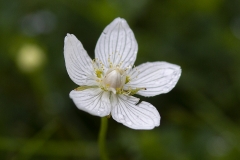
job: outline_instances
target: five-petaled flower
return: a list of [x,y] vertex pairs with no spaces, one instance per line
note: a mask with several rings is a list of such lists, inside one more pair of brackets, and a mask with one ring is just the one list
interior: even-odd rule
[[152,129],[156,126],[160,126],[160,115],[154,106],[147,102],[143,101],[139,103],[139,98],[133,97],[132,95],[137,94],[148,97],[157,95],[169,92],[176,84],[181,74],[181,68],[177,65],[172,64],[165,62],[150,62],[144,63],[136,67],[133,67],[137,55],[138,45],[132,31],[125,20],[121,18],[117,18],[105,28],[98,41],[95,50],[95,59],[93,60],[90,58],[79,40],[72,34],[68,34],[65,38],[64,54],[66,67],[68,73],[73,82],[80,86],[70,92],[70,96],[78,108],[93,115],[102,117],[110,115],[118,122],[133,129]]

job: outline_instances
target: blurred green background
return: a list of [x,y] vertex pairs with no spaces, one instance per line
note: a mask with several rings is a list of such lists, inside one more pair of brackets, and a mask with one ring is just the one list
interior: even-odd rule
[[94,59],[94,48],[99,37],[104,28],[116,17],[121,17],[127,20],[134,33],[139,45],[138,57],[135,65],[148,61],[165,61],[180,65],[183,72],[177,85],[170,93],[149,98],[139,97],[143,100],[151,103],[156,106],[161,115],[161,125],[153,130],[147,131],[137,131],[126,127],[110,118],[107,139],[107,147],[111,159],[124,160],[234,160],[240,159],[240,31],[240,0],[234,0],[96,0],[52,0],[0,0],[0,124],[0,159],[15,160],[21,159],[46,160],[53,160],[99,159],[97,141],[100,119],[77,109],[69,97],[69,92],[77,86],[70,79],[66,72],[63,54],[64,38],[67,33],[75,34],[82,43],[90,56]]

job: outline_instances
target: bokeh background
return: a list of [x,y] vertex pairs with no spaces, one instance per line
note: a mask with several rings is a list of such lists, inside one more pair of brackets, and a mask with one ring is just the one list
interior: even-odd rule
[[240,0],[234,0],[96,0],[35,0],[0,0],[0,159],[15,160],[21,159],[46,160],[69,160],[84,159],[88,160],[99,159],[97,141],[100,119],[77,109],[69,97],[69,92],[77,86],[68,77],[65,67],[63,54],[64,38],[67,33],[73,33],[80,39],[90,56],[94,59],[94,49],[97,41],[105,26],[117,17],[125,18],[134,32],[139,45],[138,57],[135,65],[148,61],[165,61],[180,65],[182,69],[182,75],[177,85],[170,93],[150,98],[138,97],[155,105],[161,115],[161,126],[149,131],[138,131],[130,129],[110,119],[107,137],[107,146],[110,159],[123,160],[234,160],[240,159],[240,44]]

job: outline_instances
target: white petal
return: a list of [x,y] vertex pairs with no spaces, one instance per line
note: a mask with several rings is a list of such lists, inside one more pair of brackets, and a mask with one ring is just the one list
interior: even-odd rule
[[108,57],[110,60],[115,66],[122,62],[121,68],[125,68],[133,65],[136,59],[136,58],[138,47],[136,40],[132,31],[125,20],[121,18],[117,18],[112,22],[105,28],[98,41],[95,50],[95,57],[99,59],[108,69],[109,67]]
[[110,93],[104,91],[99,88],[90,88],[92,89],[88,89],[81,91],[76,91],[74,90],[70,92],[70,98],[72,98],[75,104],[79,109],[87,112],[93,115],[103,117],[110,114],[111,106],[109,97],[110,95]]
[[84,49],[80,41],[72,34],[67,34],[64,41],[64,55],[66,68],[69,75],[73,82],[79,85],[93,85],[94,82],[95,84],[95,80],[93,80],[94,75],[94,71],[91,58],[89,57],[87,53]]
[[147,102],[142,101],[142,102],[138,104],[136,106],[136,103],[138,103],[139,99],[132,96],[118,95],[113,95],[112,93],[112,97],[111,100],[113,101],[114,105],[112,105],[113,108],[111,113],[114,120],[115,119],[117,122],[121,123],[126,126],[133,129],[141,129],[143,130],[152,129],[155,127],[160,125],[160,116],[158,112],[154,106]]
[[181,70],[180,66],[172,64],[165,62],[148,62],[135,67],[129,74],[130,78],[130,82],[125,85],[126,88],[130,87],[133,88],[146,88],[146,90],[139,90],[137,94],[144,96],[154,96],[159,94],[166,93],[173,89],[179,79],[181,74]]

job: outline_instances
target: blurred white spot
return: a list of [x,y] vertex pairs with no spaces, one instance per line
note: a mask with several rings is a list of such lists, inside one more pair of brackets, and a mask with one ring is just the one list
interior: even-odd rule
[[43,10],[35,13],[29,14],[22,18],[21,23],[21,28],[24,33],[28,35],[32,36],[40,34],[45,34],[50,32],[55,28],[56,24],[56,20],[55,16],[52,12]]
[[33,72],[40,68],[44,63],[46,61],[46,57],[44,52],[43,51],[39,46],[30,44],[29,44],[22,46],[19,51],[18,54],[16,61],[17,61],[17,64],[20,70],[24,72]]
[[229,150],[230,149],[228,144],[226,142],[222,137],[216,136],[217,137],[213,137],[210,141],[208,141],[207,145],[207,149],[209,153],[213,156],[220,157],[226,155]]

